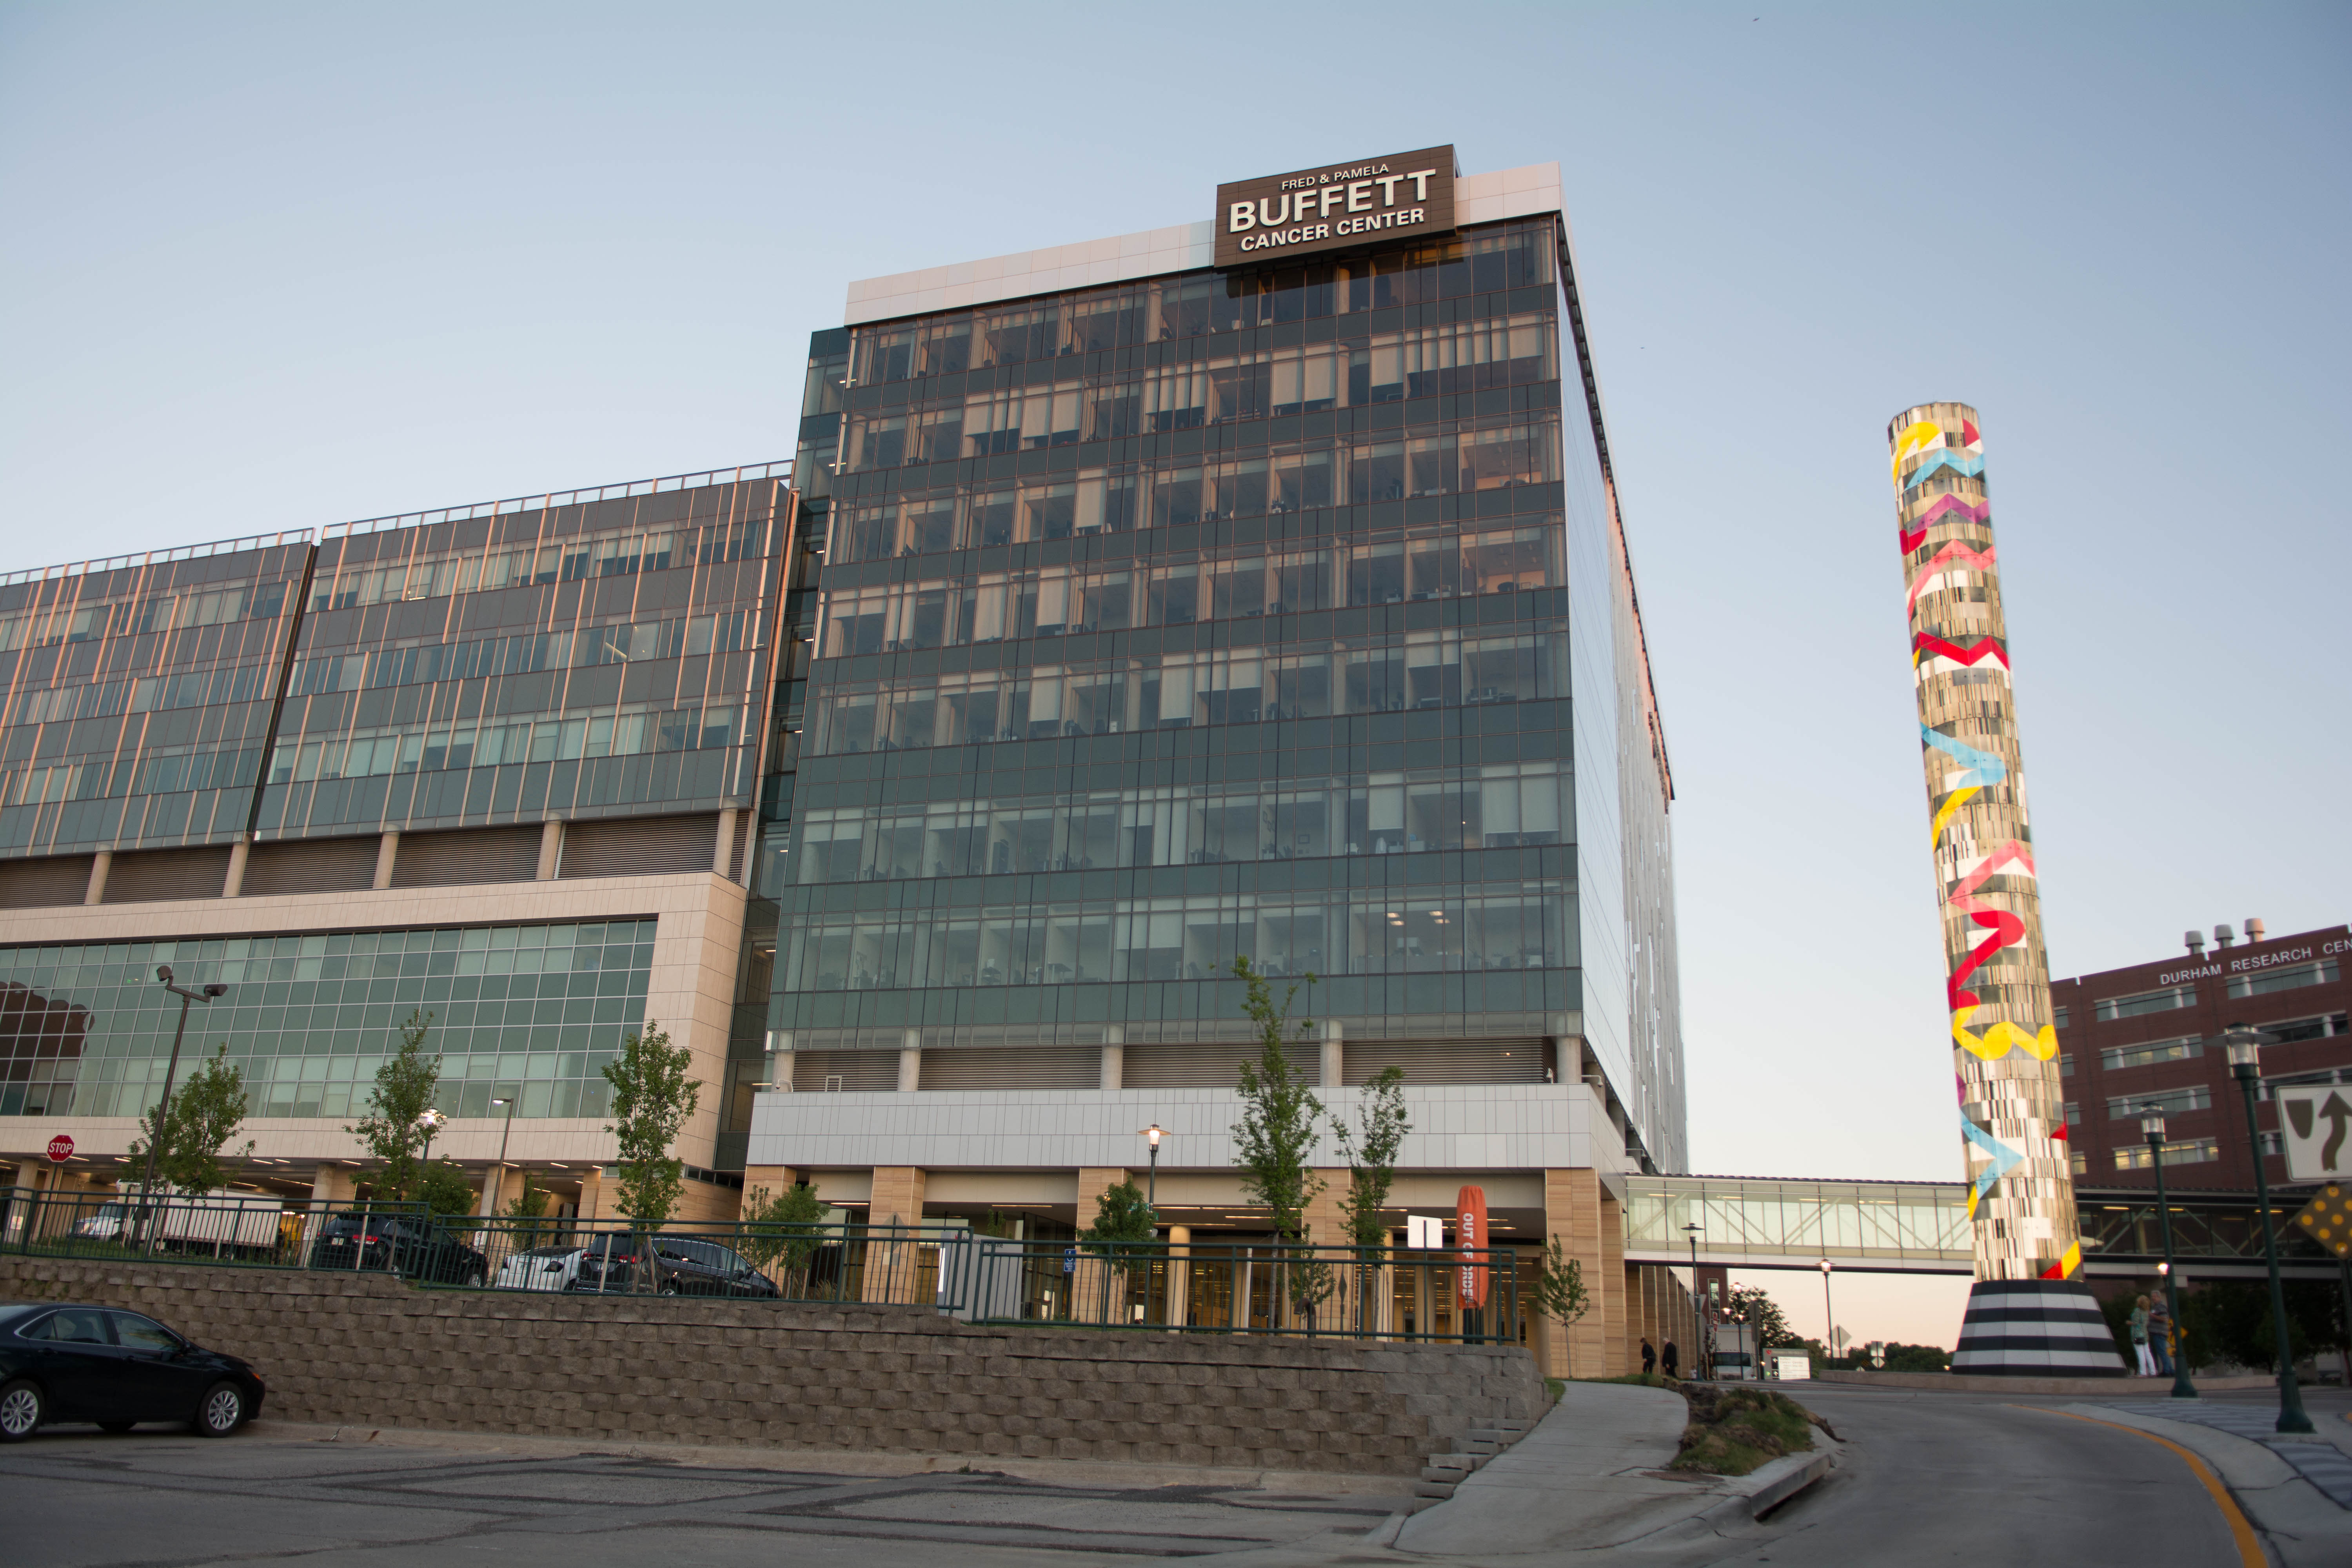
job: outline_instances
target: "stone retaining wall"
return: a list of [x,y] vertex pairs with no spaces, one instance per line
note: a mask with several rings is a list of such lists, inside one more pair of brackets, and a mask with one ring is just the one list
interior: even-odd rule
[[612,1439],[1417,1475],[1426,1455],[1451,1449],[1458,1434],[1495,1419],[1536,1420],[1545,1402],[1531,1356],[1517,1347],[1425,1345],[963,1325],[922,1307],[759,1303],[418,1290],[378,1275],[0,1256],[0,1300],[80,1300],[148,1311],[203,1344],[251,1361],[268,1384],[267,1414],[294,1420]]

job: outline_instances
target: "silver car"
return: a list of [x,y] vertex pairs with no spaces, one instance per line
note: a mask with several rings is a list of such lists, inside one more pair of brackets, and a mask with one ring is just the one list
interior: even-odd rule
[[495,1289],[558,1292],[572,1288],[586,1250],[579,1246],[540,1246],[509,1255],[500,1267],[492,1284]]

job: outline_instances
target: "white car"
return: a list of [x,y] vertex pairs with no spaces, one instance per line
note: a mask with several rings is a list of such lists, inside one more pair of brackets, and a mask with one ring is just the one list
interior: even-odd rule
[[576,1246],[541,1246],[509,1255],[501,1265],[492,1284],[495,1289],[558,1292],[572,1288],[586,1249]]

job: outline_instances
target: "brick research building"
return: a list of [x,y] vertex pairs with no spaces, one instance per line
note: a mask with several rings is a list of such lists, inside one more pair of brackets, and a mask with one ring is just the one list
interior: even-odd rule
[[[1281,982],[1313,972],[1311,1073],[1336,1110],[1383,1067],[1402,1068],[1412,1121],[1393,1212],[1448,1213],[1464,1183],[1486,1189],[1497,1241],[1561,1237],[1601,1287],[1575,1364],[1610,1366],[1664,1280],[1630,1279],[1617,1257],[1619,1173],[1685,1165],[1665,753],[1555,164],[1456,178],[1450,148],[1227,186],[1209,221],[852,284],[845,327],[814,336],[797,481],[825,537],[808,683],[791,696],[790,834],[763,837],[757,890],[777,903],[768,1067],[751,1124],[748,1180],[803,1179],[879,1218],[1016,1216],[1030,1236],[1063,1236],[1091,1219],[1097,1194],[1146,1163],[1142,1127],[1165,1127],[1157,1194],[1175,1241],[1262,1237],[1230,1164],[1235,1073],[1250,1039],[1230,961],[1244,954]],[[1330,1170],[1315,1237],[1338,1238]]]
[[[806,1179],[853,1214],[954,1224],[997,1211],[1037,1236],[1068,1235],[1164,1126],[1160,1200],[1180,1240],[1260,1236],[1229,1165],[1243,1026],[1230,958],[1319,976],[1311,1068],[1337,1110],[1381,1067],[1402,1067],[1414,1122],[1394,1212],[1445,1213],[1465,1182],[1486,1189],[1499,1242],[1561,1236],[1599,1286],[1575,1364],[1607,1367],[1673,1288],[1617,1257],[1622,1174],[1685,1165],[1668,815],[1670,783],[1554,165],[1462,178],[1444,148],[1399,172],[1250,196],[1260,246],[1232,256],[1234,200],[1213,221],[856,286],[846,327],[816,334],[793,487],[771,466],[506,502],[30,574],[1,585],[0,962],[9,965],[0,1144],[24,1183],[107,1181],[159,1083],[172,1021],[152,966],[232,989],[190,1025],[191,1051],[226,1041],[255,1087],[260,1185],[340,1196],[361,1172],[343,1126],[411,1007],[435,1012],[451,1125],[435,1146],[488,1179],[512,1099],[513,1151],[581,1214],[610,1214],[601,1066],[627,1027],[656,1018],[697,1052],[704,1110],[681,1140],[692,1215],[733,1214],[743,1183]],[[1412,223],[1368,224],[1418,171]],[[82,1152],[55,1175],[31,1159],[59,1131]]]
[[2166,1182],[2175,1194],[2200,1188],[2251,1192],[2255,1183],[2242,1098],[2218,1037],[2231,1024],[2245,1022],[2279,1040],[2261,1051],[2263,1098],[2257,1107],[2266,1177],[2275,1187],[2287,1180],[2270,1089],[2280,1085],[2352,1082],[2352,991],[2343,973],[2352,952],[2352,929],[2341,925],[2273,939],[2260,919],[2251,919],[2241,934],[2227,923],[2186,934],[2183,951],[2173,957],[2052,983],[2063,1079],[2078,1186],[2153,1191],[2154,1173],[2139,1119],[2151,1109],[2167,1119]]

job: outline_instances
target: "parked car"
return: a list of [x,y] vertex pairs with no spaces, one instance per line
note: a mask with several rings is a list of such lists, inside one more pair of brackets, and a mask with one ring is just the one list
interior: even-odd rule
[[260,1376],[242,1359],[198,1347],[165,1325],[137,1312],[79,1303],[0,1303],[0,1442],[23,1441],[43,1426],[64,1422],[93,1422],[105,1431],[121,1433],[142,1422],[184,1422],[201,1436],[225,1437],[260,1411],[266,1391]]
[[[780,1294],[775,1285],[740,1255],[712,1239],[660,1234],[650,1239],[653,1288],[664,1295],[698,1294],[775,1299]],[[637,1289],[641,1241],[635,1237],[599,1237],[583,1249],[572,1290],[621,1292]]]
[[398,1278],[477,1288],[488,1283],[489,1268],[483,1254],[465,1243],[438,1221],[407,1215],[377,1215],[353,1212],[332,1215],[321,1229],[311,1249],[310,1268],[389,1271]]
[[542,1291],[562,1291],[572,1289],[586,1254],[583,1247],[574,1245],[546,1245],[514,1252],[502,1261],[493,1283],[496,1289]]

